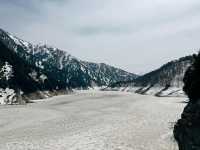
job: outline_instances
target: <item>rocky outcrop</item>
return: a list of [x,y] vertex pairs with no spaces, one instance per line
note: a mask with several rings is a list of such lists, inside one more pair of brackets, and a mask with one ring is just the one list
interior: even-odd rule
[[183,89],[188,96],[189,100],[189,101],[183,112],[181,116],[181,119],[178,120],[174,128],[174,136],[177,142],[178,142],[179,148],[181,150],[200,150],[200,54],[196,55],[198,56],[194,56],[195,60],[191,67],[186,71],[184,79],[184,87]]
[[176,123],[174,130],[174,135],[176,140],[177,140],[179,147],[180,150],[200,150],[200,102],[196,103],[189,103],[185,108],[180,120]]

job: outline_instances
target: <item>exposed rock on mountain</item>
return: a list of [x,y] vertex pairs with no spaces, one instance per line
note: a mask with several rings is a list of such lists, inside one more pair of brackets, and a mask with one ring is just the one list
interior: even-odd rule
[[[57,81],[55,79],[50,77],[48,79],[46,73],[42,70],[33,65],[30,64],[22,58],[18,56],[15,52],[9,49],[1,42],[0,43],[0,48],[1,52],[0,59],[0,91],[1,103],[16,103],[18,94],[20,94],[19,91],[23,92],[25,95],[31,93],[39,91],[49,90],[53,90],[56,89],[58,84],[52,84]],[[10,94],[10,91],[12,91],[12,94]],[[10,95],[12,95],[12,99],[11,97]]]
[[184,87],[183,89],[188,96],[189,100],[189,102],[185,108],[181,116],[181,118],[176,124],[174,128],[174,135],[179,145],[179,149],[182,150],[199,150],[200,148],[200,54],[197,55],[199,56],[195,56],[195,60],[191,67],[190,66],[186,73],[184,79]]
[[98,85],[99,86],[105,85],[109,85],[109,84],[121,81],[129,81],[137,78],[138,76],[134,74],[130,73],[127,72],[118,68],[116,68],[112,66],[102,63],[98,64],[97,63],[85,62],[81,62],[87,67],[90,72],[89,73],[90,75]]
[[[0,30],[0,50],[2,55],[0,57],[0,83],[0,87],[4,94],[6,88],[13,89],[16,94],[16,90],[22,92],[24,97],[34,92],[38,92],[41,98],[48,96],[45,91],[52,92],[69,89],[76,88],[86,88],[93,85],[98,86],[108,85],[113,82],[124,81],[135,79],[137,77],[135,74],[129,73],[120,69],[104,64],[98,64],[82,61],[72,56],[65,51],[60,50],[60,49],[45,45],[34,45],[30,43],[20,39],[1,29]],[[12,75],[8,76],[5,68],[12,71]],[[43,93],[41,97],[41,92]],[[38,98],[37,96],[33,98]],[[1,96],[5,98],[5,96]]]
[[124,82],[119,82],[112,84],[111,85],[112,88],[116,90],[120,88],[121,90],[130,91],[131,91],[142,94],[149,94],[159,96],[180,96],[184,94],[182,90],[183,82],[183,78],[184,74],[188,67],[192,64],[193,60],[193,56],[187,56],[174,61],[172,61],[164,65],[158,69],[139,77],[132,81]]

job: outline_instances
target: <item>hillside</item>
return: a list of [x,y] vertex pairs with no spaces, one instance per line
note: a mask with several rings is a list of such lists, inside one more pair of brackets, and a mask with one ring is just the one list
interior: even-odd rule
[[169,62],[160,67],[160,68],[146,74],[135,79],[131,81],[122,82],[118,82],[110,85],[111,88],[117,90],[117,89],[129,91],[133,91],[137,93],[144,94],[149,94],[159,96],[179,96],[183,95],[182,87],[183,85],[183,80],[184,74],[188,67],[192,64],[193,60],[193,56],[188,56],[180,58],[180,59]]
[[[23,96],[31,94],[36,92],[43,93],[41,97],[41,93],[39,98],[48,97],[48,92],[55,93],[58,91],[63,91],[75,88],[86,88],[94,86],[105,86],[115,82],[121,81],[125,81],[134,79],[138,76],[136,75],[117,68],[102,63],[100,64],[83,61],[71,55],[65,51],[59,49],[51,46],[45,45],[35,45],[20,39],[1,29],[0,30],[0,43],[1,45],[0,50],[3,55],[0,57],[1,67],[1,71],[6,64],[9,64],[13,69],[13,73],[12,80],[17,81],[14,85],[10,81],[4,80],[0,87],[2,92],[0,93],[5,93],[6,88],[11,88],[12,91],[22,91]],[[46,94],[44,96],[44,90]],[[3,80],[3,77],[0,78]],[[8,100],[1,100],[6,101]]]

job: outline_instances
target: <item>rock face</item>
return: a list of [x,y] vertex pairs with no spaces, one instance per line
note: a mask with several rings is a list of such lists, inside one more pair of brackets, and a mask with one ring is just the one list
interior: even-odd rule
[[15,99],[20,96],[17,91],[21,91],[26,98],[29,94],[29,97],[39,98],[43,98],[49,95],[56,94],[56,92],[76,88],[86,88],[94,86],[105,86],[113,82],[132,80],[138,76],[136,75],[117,68],[104,64],[100,64],[82,61],[77,58],[72,56],[65,51],[59,49],[51,46],[45,45],[35,45],[20,39],[1,29],[0,30],[0,94],[0,104],[5,103],[9,103],[17,100],[7,100],[12,97]]
[[132,81],[124,82],[119,82],[111,85],[112,88],[120,88],[124,90],[133,91],[140,94],[146,94],[160,96],[180,96],[184,95],[182,88],[183,84],[183,79],[185,72],[190,65],[191,65],[193,61],[193,57],[191,56],[187,56],[181,58],[177,60],[172,61],[165,64],[159,68],[153,71],[139,77]]
[[183,112],[181,116],[181,118],[176,124],[174,128],[174,136],[178,143],[179,147],[180,150],[200,150],[200,54],[196,55],[198,56],[194,56],[195,60],[191,67],[190,66],[186,73],[184,79],[184,87],[183,89],[188,96],[189,100],[189,101]]

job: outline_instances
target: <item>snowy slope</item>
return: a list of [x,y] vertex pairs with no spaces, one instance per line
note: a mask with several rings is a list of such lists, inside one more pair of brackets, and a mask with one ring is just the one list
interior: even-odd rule
[[158,69],[139,77],[136,79],[132,81],[128,82],[118,82],[114,84],[111,84],[109,88],[106,89],[109,90],[114,90],[129,91],[138,93],[142,94],[146,94],[160,96],[184,96],[184,93],[182,89],[183,87],[183,79],[185,72],[190,65],[192,64],[193,60],[193,56],[188,56],[172,61],[164,65]]
[[[60,89],[60,84],[56,83],[56,79],[52,77],[43,70],[29,63],[24,59],[19,56],[14,52],[6,47],[1,41],[0,44],[0,50],[2,55],[0,55],[0,91],[1,103],[3,103],[6,101],[7,104],[9,100],[8,96],[10,95],[8,91],[14,90],[15,96],[13,96],[14,99],[19,96],[20,93],[24,93],[24,96],[28,96],[26,95],[32,93],[39,91],[43,91],[47,90],[51,91],[56,89],[58,86]],[[2,97],[5,101],[3,102]],[[11,90],[6,90],[6,89],[10,89]],[[38,98],[40,97],[35,97]]]
[[[27,85],[19,81],[17,81],[21,83],[17,83],[16,88],[18,88],[24,92],[27,93],[38,91],[58,90],[62,90],[74,88],[87,88],[93,86],[105,86],[115,82],[131,80],[136,78],[136,75],[108,65],[104,64],[97,64],[83,61],[71,55],[65,51],[59,49],[51,46],[38,44],[39,45],[35,45],[20,39],[1,29],[0,30],[0,52],[5,55],[0,56],[0,60],[3,63],[7,62],[15,66],[15,74],[14,79],[21,80],[15,77],[22,73],[25,79],[26,77],[26,81],[33,83],[32,87],[27,87],[28,88],[34,88],[26,90]],[[23,73],[22,72],[23,68],[24,69]],[[25,66],[22,64],[26,64]],[[4,89],[7,87],[3,87]]]
[[[0,30],[0,41],[1,41],[11,49],[14,49],[16,53],[17,53],[31,63],[42,69],[44,69],[50,72],[54,71],[54,69],[55,69],[59,70],[59,74],[62,74],[63,77],[67,83],[74,87],[77,87],[80,82],[81,86],[86,86],[90,85],[94,82],[98,85],[108,85],[108,84],[120,81],[126,81],[131,79],[135,79],[137,77],[135,74],[129,73],[120,69],[104,64],[98,64],[82,61],[77,58],[72,56],[65,51],[59,49],[51,46],[45,45],[34,45],[30,43],[20,39],[2,30]],[[76,83],[77,80],[80,80],[79,83]]]
[[114,67],[103,63],[94,63],[82,61],[83,64],[87,66],[88,69],[89,67],[90,72],[89,72],[92,77],[95,81],[101,85],[108,85],[112,83],[114,83],[120,81],[128,81],[136,79],[139,76],[132,73],[127,72],[121,69],[117,68]]

